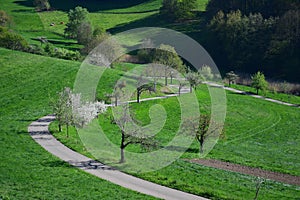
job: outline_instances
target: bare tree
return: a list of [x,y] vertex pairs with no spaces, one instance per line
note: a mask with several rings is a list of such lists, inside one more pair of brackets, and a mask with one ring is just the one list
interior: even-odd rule
[[199,119],[199,123],[196,123],[194,119],[188,119],[184,121],[185,126],[188,130],[189,128],[189,133],[193,133],[195,135],[195,139],[199,142],[199,151],[201,155],[204,151],[204,145],[206,141],[209,137],[215,137],[220,136],[224,137],[224,133],[221,129],[221,127],[217,122],[213,121],[212,120],[210,115],[208,114],[202,114]]
[[194,72],[190,70],[189,70],[187,74],[186,75],[186,80],[189,82],[190,86],[190,90],[191,94],[192,92],[193,87],[195,90],[196,88],[200,83],[201,85],[202,80],[201,82],[201,76],[198,72]]
[[153,91],[154,93],[154,89],[153,84],[149,83],[148,82],[145,77],[141,76],[139,76],[137,82],[136,90],[137,96],[137,103],[140,103],[140,97],[142,93],[142,92],[147,91],[151,92]]
[[154,136],[148,136],[143,134],[140,128],[140,127],[135,124],[136,121],[130,113],[128,105],[120,105],[122,106],[114,107],[114,120],[121,130],[120,154],[120,163],[124,163],[125,161],[125,153],[124,151],[127,146],[133,144],[139,144],[147,148],[154,146],[156,146],[156,143],[153,137]]
[[150,64],[146,67],[145,72],[146,76],[152,79],[153,81],[153,88],[154,92],[156,92],[157,86],[157,82],[163,75],[164,67],[162,65],[154,63]]
[[109,94],[108,97],[112,97],[114,100],[115,107],[116,106],[118,106],[118,102],[120,98],[124,95],[124,91],[123,90],[126,86],[126,81],[123,80],[123,81],[117,83],[112,94]]
[[233,72],[235,71],[231,71],[227,73],[226,74],[226,78],[228,79],[228,83],[230,87],[231,85],[231,84],[235,83],[235,82],[238,78],[239,76],[238,75]]

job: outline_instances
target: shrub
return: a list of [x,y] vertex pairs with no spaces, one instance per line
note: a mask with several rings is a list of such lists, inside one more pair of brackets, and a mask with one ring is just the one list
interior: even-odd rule
[[26,40],[20,35],[11,31],[6,28],[2,27],[0,27],[0,47],[8,48],[9,49],[16,50],[27,51],[27,50],[29,46]]

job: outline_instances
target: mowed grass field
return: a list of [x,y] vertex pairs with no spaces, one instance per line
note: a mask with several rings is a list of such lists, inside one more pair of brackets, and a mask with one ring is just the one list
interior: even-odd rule
[[40,117],[51,113],[51,109],[49,105],[50,98],[54,97],[56,93],[66,86],[72,86],[80,63],[44,57],[3,49],[0,48],[0,92],[1,96],[0,101],[0,147],[1,154],[0,171],[0,199],[153,199],[153,198],[119,187],[76,169],[61,161],[47,152],[31,139],[26,129],[30,123]]
[[[32,39],[43,36],[53,43],[57,46],[72,49],[78,49],[82,47],[76,44],[76,41],[64,38],[64,30],[68,21],[67,12],[71,9],[76,7],[77,4],[87,8],[90,12],[88,17],[94,27],[100,27],[113,32],[117,32],[121,31],[125,28],[134,28],[148,26],[174,27],[159,19],[157,15],[161,6],[162,0],[136,1],[132,0],[128,1],[115,0],[117,1],[100,1],[92,0],[88,2],[83,1],[79,2],[74,0],[66,2],[55,0],[50,1],[51,4],[54,10],[45,12],[36,12],[34,7],[31,1],[23,0],[19,1],[9,0],[2,0],[0,3],[0,8],[8,13],[11,17],[13,22],[12,23],[11,28],[18,32],[28,40],[30,44],[38,44],[40,43]],[[197,0],[198,7],[197,10],[204,11],[208,0]],[[51,23],[55,23],[55,26],[50,26]]]
[[[298,155],[300,138],[298,134],[300,127],[298,122],[300,119],[299,108],[284,106],[268,102],[244,95],[227,92],[227,115],[225,125],[225,138],[219,140],[219,142],[206,158],[216,159],[253,167],[257,167],[268,170],[300,176],[299,165],[299,157]],[[136,176],[161,184],[178,189],[215,199],[253,199],[255,192],[256,177],[206,167],[199,165],[190,163],[184,159],[198,158],[199,150],[199,144],[195,141],[188,150],[181,158],[172,164],[158,171],[142,174],[135,174]],[[169,99],[144,102],[140,104],[132,103],[131,108],[138,121],[143,125],[150,123],[149,110],[153,105],[157,104],[161,105],[165,108],[168,117],[163,129],[157,134],[157,138],[163,145],[171,140],[179,125],[180,107],[176,98],[169,98]],[[299,186],[293,186],[268,180],[266,180],[263,185],[260,194],[260,199],[296,199],[300,194]],[[72,129],[70,138],[66,138],[66,132],[57,133],[57,124],[51,124],[51,129],[59,139],[68,146],[73,149],[94,158],[86,149],[81,142],[80,138],[74,129]],[[99,123],[109,139],[118,146],[121,137],[119,128],[112,122],[113,116],[110,116],[110,110],[107,113],[99,117]],[[210,98],[206,85],[201,85],[196,92],[200,106],[200,112],[207,112],[210,104]],[[128,146],[128,151],[137,152],[142,151],[139,146]],[[105,75],[102,82],[100,79],[100,88],[105,86],[108,82]]]
[[[144,199],[152,198],[122,188],[84,173],[62,162],[45,151],[31,139],[27,132],[27,126],[34,120],[51,112],[49,101],[56,93],[66,86],[72,87],[80,63],[60,60],[0,49],[0,84],[1,104],[0,115],[1,147],[0,198],[21,199]],[[299,147],[299,122],[300,118],[299,109],[274,104],[244,96],[231,93],[227,93],[228,101],[228,112],[225,125],[226,138],[219,141],[208,157],[255,167],[296,175],[300,176]],[[198,146],[196,141],[180,159],[171,165],[156,172],[135,175],[142,178],[168,186],[214,199],[253,199],[255,195],[255,177],[240,174],[206,167],[190,163],[183,159],[198,158]],[[67,10],[75,7],[77,0],[68,1],[50,0],[55,11],[36,13],[30,0],[0,0],[0,9],[5,10],[12,17],[13,21],[11,28],[21,34],[31,43],[40,44],[32,39],[41,36],[45,36],[49,39],[55,41],[57,46],[73,49],[79,48],[75,41],[64,38],[63,33],[67,19]],[[99,26],[113,32],[118,32],[127,28],[132,28],[148,25],[177,28],[187,31],[192,30],[194,25],[186,24],[175,25],[162,22],[157,15],[161,0],[137,1],[130,0],[126,1],[119,0],[118,4],[96,0],[91,4],[84,6],[90,10],[89,18],[94,26]],[[148,112],[150,107],[156,103],[163,105],[169,113],[168,123],[160,135],[161,140],[168,141],[175,128],[172,123],[178,121],[178,112],[174,112],[174,107],[178,106],[178,102],[173,99],[145,102],[139,105],[133,104],[132,108],[135,112],[136,117],[145,125],[149,122]],[[260,199],[298,199],[300,195],[300,186],[293,186],[267,180],[262,186],[260,193]],[[123,73],[121,65],[115,70],[107,70],[100,83],[97,93],[97,98],[104,99],[107,93],[111,93],[114,82],[120,78]],[[73,128],[70,139],[65,137],[65,132],[60,134],[54,133],[58,138],[72,148],[90,156]],[[119,129],[105,116],[101,116],[99,122],[109,136],[115,143],[119,143]],[[206,109],[209,104],[209,97],[205,86],[201,86],[197,92],[202,111]],[[198,0],[198,10],[205,10],[205,5],[208,0]],[[140,151],[139,146],[130,146],[129,151]],[[51,128],[55,133],[56,127],[54,123]],[[50,26],[53,21],[56,25]],[[200,26],[198,22],[194,26]]]

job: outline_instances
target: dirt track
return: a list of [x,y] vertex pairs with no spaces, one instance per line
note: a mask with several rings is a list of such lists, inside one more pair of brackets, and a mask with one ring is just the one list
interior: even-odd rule
[[190,161],[190,162],[197,163],[201,165],[217,168],[240,173],[245,174],[251,175],[264,178],[267,179],[275,180],[276,181],[294,185],[296,185],[300,186],[300,177],[276,172],[269,171],[260,169],[261,168],[254,168],[246,166],[221,161],[217,160],[195,159],[191,160]]

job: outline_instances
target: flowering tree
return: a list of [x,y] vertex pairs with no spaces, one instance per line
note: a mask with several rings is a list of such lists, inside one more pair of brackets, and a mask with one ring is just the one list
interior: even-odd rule
[[82,127],[89,123],[101,113],[105,112],[106,110],[105,104],[102,102],[81,102],[81,94],[74,94],[71,89],[66,87],[63,91],[58,94],[58,99],[52,103],[53,110],[55,114],[59,124],[59,131],[61,131],[62,125],[66,125],[67,131],[67,138],[69,135],[69,126],[73,126]]

